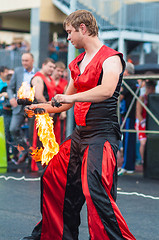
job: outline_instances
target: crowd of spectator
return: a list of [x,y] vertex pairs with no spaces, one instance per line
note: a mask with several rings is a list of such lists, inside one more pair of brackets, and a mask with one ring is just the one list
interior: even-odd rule
[[[6,65],[13,68],[21,65],[21,59],[20,61],[21,55],[22,53],[31,51],[30,43],[28,41],[24,40],[16,40],[9,44],[8,44],[4,42],[0,42],[0,56],[3,56],[4,58],[3,62],[1,57],[0,61],[0,65]],[[51,58],[55,61],[61,61],[65,63],[66,66],[67,64],[67,58],[68,44],[64,40],[58,41],[60,40],[56,41],[52,41],[48,44],[48,48],[46,49],[47,55],[47,56]]]
[[10,51],[8,50],[13,51],[11,50],[16,51],[29,52],[30,50],[30,43],[28,41],[24,40],[22,41],[15,41],[10,44],[4,43],[6,42],[1,42],[0,45],[0,49],[4,49]]

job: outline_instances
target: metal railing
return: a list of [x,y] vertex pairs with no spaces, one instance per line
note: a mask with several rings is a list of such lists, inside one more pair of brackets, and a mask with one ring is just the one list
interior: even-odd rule
[[[126,82],[125,80],[129,80],[131,79],[136,80],[140,79],[143,80],[150,79],[158,81],[159,79],[159,74],[155,74],[155,75],[134,75],[124,77],[123,82],[123,84],[128,90],[133,97],[129,107],[123,120],[120,128],[122,133],[123,132],[132,132],[130,133],[140,132],[156,134],[159,134],[159,131],[155,130],[142,130],[128,129],[124,129],[124,127],[127,117],[128,117],[131,110],[133,106],[134,103],[135,105],[135,100],[139,101],[143,108],[145,108],[147,114],[151,115],[150,116],[154,121],[157,125],[158,127],[159,125],[159,120],[146,105],[142,102],[138,96],[138,95],[140,88],[140,87],[134,92]],[[120,111],[117,113],[120,115]],[[120,116],[119,117],[120,120]],[[120,105],[120,102],[119,103]]]
[[[78,0],[76,5],[78,9],[84,9],[89,10],[93,13],[97,20],[100,31],[119,30],[139,31],[142,32],[155,33],[155,34],[159,33],[158,22],[159,24],[159,2],[144,2],[140,0],[87,0],[89,1],[82,0]],[[56,6],[56,2],[59,2],[67,8],[70,9],[70,4],[71,0],[52,0]]]

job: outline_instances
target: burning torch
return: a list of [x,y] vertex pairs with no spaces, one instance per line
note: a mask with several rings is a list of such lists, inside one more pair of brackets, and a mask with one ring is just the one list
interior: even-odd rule
[[30,86],[27,82],[23,82],[21,87],[19,89],[17,93],[17,103],[20,105],[31,105],[33,103],[35,96],[35,89],[34,87],[30,87]]
[[[35,161],[41,161],[42,165],[46,164],[47,165],[49,161],[53,158],[53,156],[57,154],[59,150],[59,146],[57,142],[56,141],[53,128],[53,118],[49,116],[49,114],[45,112],[45,109],[41,108],[36,108],[34,111],[29,108],[29,106],[26,106],[25,109],[24,109],[28,117],[33,117],[31,116],[35,115],[36,125],[37,130],[38,128],[38,134],[39,138],[43,145],[40,149],[38,148],[35,149],[31,148],[31,155],[34,157]],[[21,87],[18,92],[18,99],[17,101],[19,105],[30,105],[32,104],[34,100],[35,92],[34,88],[32,88],[23,83]],[[53,100],[52,98],[52,103],[54,100],[54,105],[59,107],[60,105],[61,104],[57,103],[55,99]]]

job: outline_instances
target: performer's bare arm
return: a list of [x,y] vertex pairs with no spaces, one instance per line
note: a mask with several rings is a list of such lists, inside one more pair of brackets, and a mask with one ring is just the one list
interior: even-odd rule
[[112,96],[116,88],[119,78],[120,73],[123,71],[121,61],[119,56],[114,56],[105,60],[103,64],[103,76],[101,85],[99,85],[87,91],[79,93],[76,93],[76,89],[74,86],[73,80],[71,79],[65,94],[57,94],[55,97],[58,103],[62,103],[62,106],[58,108],[56,107],[52,107],[51,104],[45,103],[47,104],[34,104],[28,107],[33,110],[36,108],[43,108],[49,113],[59,113],[63,111],[66,111],[72,107],[75,102],[100,102]]
[[35,97],[37,101],[43,103],[43,102],[47,102],[43,94],[44,88],[44,83],[42,79],[40,78],[42,77],[37,76],[32,79],[32,84],[35,88]]
[[113,94],[116,88],[119,78],[120,73],[123,71],[121,61],[119,56],[114,56],[105,60],[105,61],[103,64],[103,76],[101,85],[99,85],[87,91],[70,95],[57,94],[55,97],[55,98],[58,102],[65,103],[84,102],[100,102],[111,97]]
[[[29,109],[33,110],[37,108],[41,108],[45,109],[46,112],[51,113],[60,113],[60,112],[69,110],[73,105],[74,103],[65,104],[61,104],[63,105],[59,107],[55,107],[51,106],[51,102],[46,102],[48,103],[37,104],[33,104],[29,106],[28,105]],[[73,81],[74,80],[70,79],[68,87],[65,94],[69,95],[77,93],[76,92],[76,87],[75,89]]]

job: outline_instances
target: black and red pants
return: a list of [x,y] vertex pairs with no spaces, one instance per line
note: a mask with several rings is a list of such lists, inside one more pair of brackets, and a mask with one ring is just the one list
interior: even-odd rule
[[128,229],[127,225],[120,212],[115,202],[116,199],[117,179],[116,153],[118,149],[118,141],[115,136],[109,134],[97,129],[93,129],[90,127],[77,127],[73,133],[60,147],[59,153],[51,160],[42,177],[42,210],[41,235],[40,240],[78,240],[78,228],[80,224],[80,211],[86,199],[88,214],[88,226],[91,240],[117,240],[122,239],[133,240],[135,239]]

